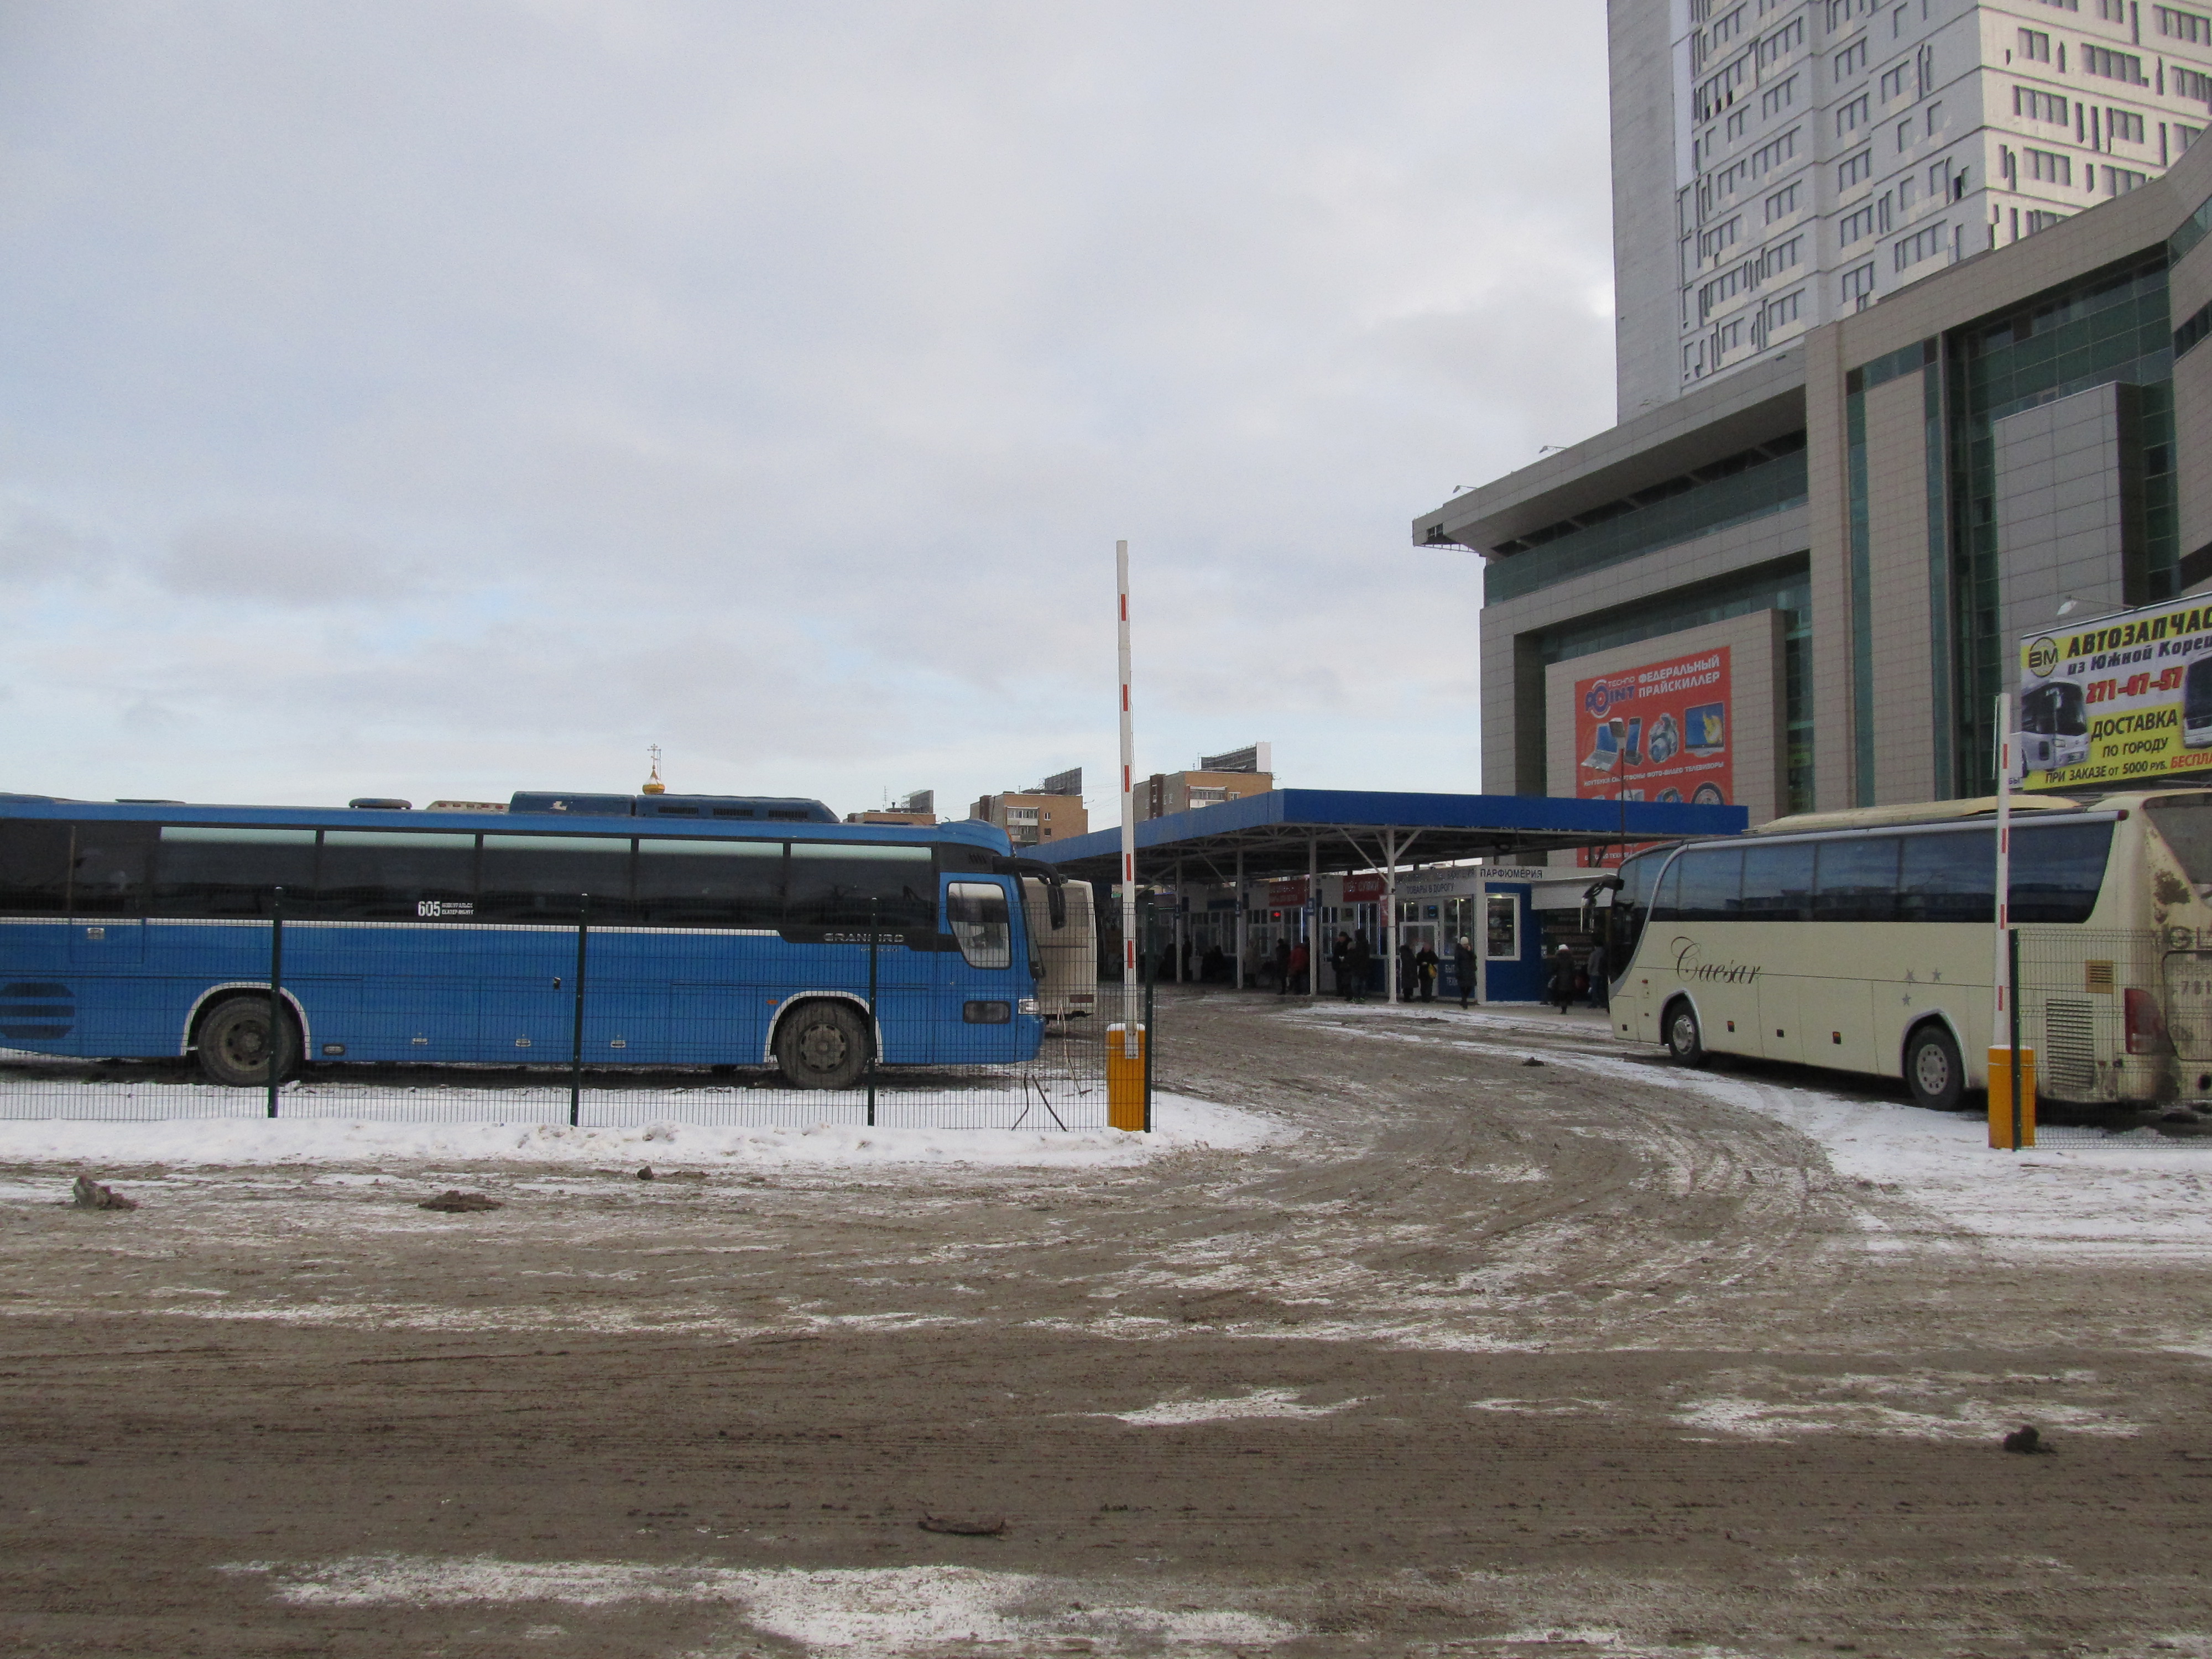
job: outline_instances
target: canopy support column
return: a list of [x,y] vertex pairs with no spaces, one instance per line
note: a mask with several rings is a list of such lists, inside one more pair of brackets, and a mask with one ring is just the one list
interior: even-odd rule
[[1318,835],[1309,835],[1308,839],[1309,860],[1307,920],[1306,933],[1308,994],[1310,1000],[1317,997],[1322,946],[1318,879]]
[[1184,861],[1179,854],[1175,866],[1175,909],[1171,943],[1174,957],[1174,981],[1178,984],[1183,982],[1184,945],[1188,913],[1184,884]]
[[1397,943],[1400,929],[1396,890],[1399,850],[1396,830],[1389,828],[1384,834],[1385,868],[1385,895],[1384,920],[1382,933],[1386,958],[1386,1001],[1394,1004],[1400,999],[1400,966]]
[[1246,947],[1247,942],[1246,908],[1244,896],[1244,852],[1241,843],[1236,852],[1234,881],[1236,908],[1232,938],[1236,949],[1234,985],[1240,991],[1246,986]]

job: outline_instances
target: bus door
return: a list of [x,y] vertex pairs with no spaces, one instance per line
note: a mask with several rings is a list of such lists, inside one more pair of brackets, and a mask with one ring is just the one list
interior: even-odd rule
[[930,1058],[943,1063],[982,1062],[1024,1057],[1019,1004],[1037,994],[1026,947],[1027,932],[1013,926],[1020,902],[1011,878],[962,872],[942,877],[942,916],[953,948],[935,952],[941,975],[938,1018],[928,1021]]
[[70,884],[70,956],[73,969],[97,974],[106,969],[136,968],[144,961],[145,916],[149,900],[152,856],[158,830],[149,824],[94,822],[79,824],[75,831]]

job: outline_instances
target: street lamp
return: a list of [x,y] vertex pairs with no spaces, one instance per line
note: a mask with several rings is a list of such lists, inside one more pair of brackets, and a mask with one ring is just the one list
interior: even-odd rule
[[1607,723],[1613,744],[1613,763],[1616,773],[1616,798],[1619,814],[1620,840],[1619,861],[1625,863],[1626,841],[1626,814],[1625,793],[1626,723],[1624,718],[1615,717]]

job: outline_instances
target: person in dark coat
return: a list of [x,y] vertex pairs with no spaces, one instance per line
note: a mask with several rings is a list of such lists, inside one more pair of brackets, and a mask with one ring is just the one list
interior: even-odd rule
[[1291,948],[1286,938],[1279,938],[1272,951],[1272,964],[1278,995],[1286,994],[1289,988],[1291,971]]
[[1306,993],[1311,964],[1309,945],[1302,939],[1291,951],[1288,966],[1289,989],[1303,994]]
[[1607,955],[1603,943],[1600,942],[1594,946],[1587,961],[1586,970],[1589,981],[1589,996],[1591,1007],[1603,1010],[1609,1007],[1609,989]]
[[1575,1000],[1577,993],[1576,984],[1577,970],[1570,947],[1562,943],[1553,958],[1547,1000],[1553,1003],[1563,1014]]
[[1457,939],[1453,951],[1455,970],[1461,995],[1461,1006],[1466,1010],[1475,993],[1478,984],[1478,966],[1469,937],[1462,935]]
[[1431,945],[1425,943],[1414,957],[1414,969],[1421,1001],[1426,1003],[1434,1001],[1441,960]]
[[1398,978],[1398,994],[1400,1000],[1408,1001],[1414,1000],[1416,990],[1415,952],[1413,945],[1401,939],[1396,953],[1399,965]]
[[1356,932],[1347,955],[1346,966],[1352,985],[1352,1000],[1359,1002],[1366,1000],[1374,956],[1363,927]]
[[1334,988],[1339,995],[1348,1000],[1352,994],[1349,975],[1349,960],[1352,951],[1352,940],[1348,934],[1340,930],[1332,943],[1328,957],[1334,978]]

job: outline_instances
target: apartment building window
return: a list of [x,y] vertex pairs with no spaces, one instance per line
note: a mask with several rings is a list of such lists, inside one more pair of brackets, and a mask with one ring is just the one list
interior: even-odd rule
[[1741,238],[1741,219],[1740,215],[1700,235],[1700,255],[1702,260],[1710,260],[1723,253]]
[[1752,176],[1758,177],[1778,169],[1794,159],[1797,146],[1798,129],[1795,127],[1753,151],[1749,159]]
[[1875,234],[1875,206],[1870,201],[1867,205],[1841,217],[1838,222],[1838,247],[1846,247]]
[[1762,95],[1761,105],[1762,118],[1771,118],[1793,105],[1799,77],[1793,75],[1769,88]]
[[1871,120],[1870,97],[1866,94],[1862,94],[1855,99],[1839,105],[1835,112],[1836,132],[1839,138],[1856,131]]
[[1796,266],[1801,262],[1803,238],[1796,235],[1772,246],[1761,257],[1761,278]]
[[2212,76],[2176,64],[2169,67],[2169,78],[2174,95],[2212,104]]
[[2111,140],[2142,144],[2146,142],[2146,119],[2141,113],[2108,107],[2106,112],[2107,134]]
[[1749,111],[1746,108],[1734,111],[1726,117],[1725,128],[1728,139],[1731,142],[1742,137],[1747,129]]
[[2030,210],[2025,216],[2028,234],[2032,234],[2061,222],[2069,216],[2062,213],[2043,210]]
[[2186,151],[2202,135],[2203,129],[2179,123],[2174,123],[2172,128],[2179,147]]
[[1871,151],[1868,149],[1845,158],[1838,164],[1837,175],[1838,191],[1849,189],[1869,178],[1872,171]]
[[2013,90],[2014,110],[2016,118],[2063,125],[2071,122],[2068,99],[2063,95],[2016,85]]
[[1797,211],[1801,199],[1801,184],[1792,183],[1781,191],[1775,192],[1767,198],[1765,206],[1766,222],[1770,224]]
[[1710,37],[1714,46],[1717,47],[1740,35],[1743,30],[1745,20],[1745,8],[1741,4],[1711,24]]
[[1843,273],[1839,283],[1839,290],[1844,304],[1848,307],[1862,306],[1874,295],[1875,289],[1875,266],[1871,261]]
[[2078,0],[2040,0],[2043,4],[2057,9],[2072,11],[2079,11]]
[[1839,85],[1854,76],[1865,71],[1869,59],[1869,41],[1863,37],[1856,42],[1835,52],[1832,60],[1833,82]]
[[1911,65],[1901,62],[1882,74],[1880,82],[1880,97],[1882,101],[1887,102],[1907,93]]
[[1894,269],[1899,272],[1940,254],[1948,244],[1948,224],[1938,222],[1900,240],[1893,245]]
[[1723,355],[1742,344],[1744,324],[1742,319],[1735,319],[1719,325],[1715,331],[1717,351]]
[[1879,8],[1877,0],[1827,0],[1827,28],[1832,33],[1854,19],[1873,16]]
[[1901,153],[1911,147],[1912,141],[1913,122],[1908,118],[1899,124],[1896,131],[1896,144],[1898,151]]
[[2051,59],[2051,36],[2047,32],[2023,29],[2019,31],[2018,55],[2023,59],[2031,62],[2049,63]]
[[2036,182],[2071,186],[2072,181],[2071,158],[2065,155],[2024,146],[2021,154],[2027,158],[2030,179]]
[[2103,169],[2106,192],[2114,196],[2129,193],[2148,183],[2150,178],[2145,173],[2107,166]]
[[1757,54],[1759,64],[1762,69],[1776,64],[1805,42],[1805,19],[1801,15],[1760,41]]
[[2101,20],[2125,23],[2128,20],[2126,7],[2128,0],[2097,0],[2097,13]]
[[2083,71],[2090,75],[2138,85],[2149,85],[2142,72],[2141,58],[2083,42],[2081,50]]
[[2158,34],[2191,45],[2212,46],[2212,18],[2185,10],[2162,6],[2153,6],[2154,25]]
[[1748,56],[1741,57],[1700,84],[1695,97],[1696,118],[1701,122],[1712,120],[1735,103],[1736,94],[1747,79],[1750,65]]
[[1717,171],[1713,178],[1713,191],[1716,198],[1734,193],[1747,181],[1750,172],[1748,159],[1741,159]]
[[1762,331],[1768,336],[1798,321],[1802,313],[1802,289],[1766,302],[1762,315]]

